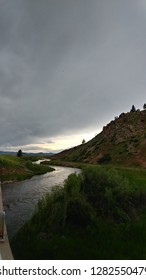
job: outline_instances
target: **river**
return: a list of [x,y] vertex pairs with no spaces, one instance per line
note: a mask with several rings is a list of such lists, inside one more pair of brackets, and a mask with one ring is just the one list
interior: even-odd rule
[[55,171],[47,173],[43,175],[35,176],[30,179],[13,183],[4,184],[2,187],[3,201],[4,209],[6,213],[6,222],[9,239],[11,239],[15,234],[28,219],[31,218],[32,214],[39,199],[46,193],[50,191],[54,186],[59,185],[63,185],[64,180],[72,173],[80,173],[80,169],[65,167],[56,166],[52,166],[55,170]]

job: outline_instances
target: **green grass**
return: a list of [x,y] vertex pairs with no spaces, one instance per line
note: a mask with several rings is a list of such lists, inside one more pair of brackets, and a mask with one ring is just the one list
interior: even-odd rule
[[146,169],[145,169],[141,167],[136,167],[134,166],[128,167],[120,165],[111,164],[105,165],[98,165],[88,164],[80,162],[76,163],[77,162],[66,162],[62,160],[51,160],[50,163],[52,165],[58,165],[63,166],[74,167],[83,169],[85,167],[95,166],[98,168],[104,168],[108,170],[115,169],[128,179],[131,186],[131,188],[137,188],[140,190],[146,190]]
[[[64,188],[59,187],[45,196],[40,200],[32,217],[20,230],[11,242],[12,251],[15,259],[109,259],[146,259],[146,249],[144,245],[146,241],[146,190],[137,191],[134,187],[132,190],[132,182],[127,181],[126,173],[122,174],[114,169],[98,166],[84,166],[82,175],[71,174],[64,184]],[[128,175],[132,173],[128,172]]]
[[33,158],[28,156],[22,157],[18,157],[15,155],[0,155],[0,178],[1,182],[14,181],[20,180],[24,180],[30,178],[35,175],[39,175],[44,174],[47,172],[49,172],[55,170],[48,166],[45,166],[34,164],[30,161],[36,159],[36,160],[39,158]]
[[13,167],[18,166],[22,164],[22,162],[21,158],[18,157],[14,155],[0,155],[0,167]]
[[142,190],[146,191],[146,169],[142,168],[130,167],[115,167],[115,169],[119,171],[119,172],[124,175],[123,176],[127,177],[132,188],[135,188],[139,190],[144,191]]
[[27,161],[26,163],[26,167],[36,175],[39,175],[44,174],[48,172],[54,171],[54,168],[52,168],[49,166],[37,164],[30,162],[32,161]]
[[[141,225],[137,223],[129,225],[117,225],[101,223],[97,227],[97,229],[92,232],[87,229],[67,229],[61,234],[55,234],[48,238],[42,238],[37,234],[33,230],[33,228],[28,226],[25,230],[26,237],[24,239],[24,233],[20,232],[18,238],[12,240],[11,245],[15,259],[55,259],[59,260],[74,259],[106,259],[146,259],[146,250],[144,245],[146,242],[146,225],[143,224]],[[17,242],[17,245],[14,243]]]

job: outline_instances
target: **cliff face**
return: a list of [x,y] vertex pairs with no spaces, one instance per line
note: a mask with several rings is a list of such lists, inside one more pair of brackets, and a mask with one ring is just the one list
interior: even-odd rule
[[93,163],[109,163],[130,164],[128,165],[138,164],[146,166],[146,110],[142,111],[138,110],[134,112],[123,113],[113,121],[112,121],[104,127],[101,133],[100,133],[90,141],[86,143],[62,152],[53,157],[66,161],[73,161]]
[[135,111],[137,112],[133,112],[125,114],[124,113],[119,116],[119,117],[114,120],[116,121],[111,121],[107,126],[103,128],[103,132],[102,133],[104,138],[105,138],[109,137],[110,139],[114,137],[114,143],[117,144],[124,142],[127,140],[129,140],[133,137],[141,137],[146,130],[146,111]]

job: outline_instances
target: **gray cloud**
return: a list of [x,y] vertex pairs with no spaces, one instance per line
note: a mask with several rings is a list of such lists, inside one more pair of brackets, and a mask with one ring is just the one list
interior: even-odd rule
[[73,135],[80,131],[88,131],[93,128],[98,130],[115,116],[124,111],[130,110],[132,104],[140,108],[145,101],[146,79],[146,39],[145,35],[146,17],[146,5],[144,0],[104,0],[100,1],[94,0],[20,0],[0,0],[0,32],[1,36],[0,45],[0,125],[1,129],[0,146],[6,147],[7,145],[14,146],[29,144],[33,147],[35,143],[42,142],[47,138],[49,143],[54,141],[55,137],[69,134]]

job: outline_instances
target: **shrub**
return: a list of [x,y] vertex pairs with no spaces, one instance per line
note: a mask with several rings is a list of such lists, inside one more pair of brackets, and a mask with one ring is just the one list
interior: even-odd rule
[[[128,199],[129,197],[129,184],[127,180],[120,175],[114,170],[109,171],[105,169],[101,168],[96,168],[90,167],[92,168],[86,168],[83,173],[82,190],[87,198],[87,199],[95,208],[98,216],[114,218],[114,213],[118,207],[120,209],[119,213],[124,211],[126,213],[129,213],[129,209],[130,203]],[[120,222],[121,218],[119,215],[119,220]],[[124,216],[129,215],[127,214]]]
[[86,202],[84,198],[80,196],[81,197],[77,196],[79,197],[72,198],[68,200],[66,211],[66,218],[65,225],[82,227],[86,227],[93,224],[93,222],[95,219],[95,213],[93,209],[88,202]]
[[103,157],[98,160],[98,163],[101,164],[105,164],[109,163],[112,159],[110,155],[111,154],[105,154]]
[[66,180],[65,179],[64,185],[65,191],[68,195],[72,196],[71,195],[79,193],[81,185],[81,181],[82,179],[80,174],[76,175],[78,174],[70,174]]

